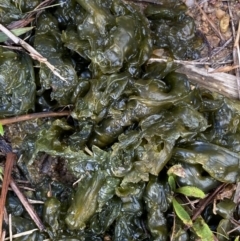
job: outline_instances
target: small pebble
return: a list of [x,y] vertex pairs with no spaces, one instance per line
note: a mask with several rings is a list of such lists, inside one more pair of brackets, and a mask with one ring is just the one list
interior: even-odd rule
[[185,0],[185,5],[186,3],[187,7],[191,8],[192,7],[195,5],[195,0]]
[[222,10],[218,8],[219,9],[216,9],[215,13],[217,18],[219,19],[223,18],[223,17],[226,13]]
[[206,21],[207,19],[205,15],[202,16],[202,21]]
[[230,16],[229,15],[225,15],[221,18],[220,23],[220,30],[222,33],[226,33],[228,29],[230,20]]

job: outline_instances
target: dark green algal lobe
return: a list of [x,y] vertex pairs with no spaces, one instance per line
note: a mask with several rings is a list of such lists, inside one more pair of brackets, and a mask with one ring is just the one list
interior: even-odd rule
[[34,106],[36,89],[34,72],[32,62],[30,58],[27,54],[21,53],[17,53],[6,49],[0,46],[0,117],[9,116],[23,114],[35,109],[35,104]]
[[[233,185],[239,181],[240,120],[240,103],[191,85],[189,80],[185,75],[174,72],[177,67],[170,60],[166,63],[147,63],[154,49],[164,48],[169,57],[177,59],[191,59],[198,58],[202,43],[197,36],[193,19],[186,15],[186,6],[180,1],[159,0],[156,4],[146,4],[144,8],[129,1],[113,0],[68,0],[64,2],[58,0],[55,7],[44,11],[37,19],[35,28],[29,42],[55,67],[64,80],[56,76],[44,65],[34,61],[23,52],[0,48],[0,117],[13,116],[37,110],[52,110],[59,107],[69,106],[73,109],[69,118],[50,119],[24,124],[18,123],[18,132],[14,126],[8,127],[13,147],[18,147],[18,153],[23,155],[17,163],[22,171],[36,187],[36,192],[24,192],[31,199],[43,200],[45,204],[34,206],[44,223],[46,230],[17,238],[17,240],[98,241],[107,240],[108,235],[113,241],[145,241],[186,240],[196,240],[211,232],[207,225],[215,232],[218,239],[233,238],[233,234],[228,232],[233,229],[232,218],[239,219],[239,211],[231,196],[217,201],[214,215],[212,206],[207,206],[199,217],[188,228],[184,225],[183,216],[191,216],[192,212],[188,205],[184,205],[183,215],[174,215],[176,207],[187,202],[183,194],[175,194],[166,180],[172,180],[172,186],[200,189],[207,195],[222,183]],[[0,4],[0,17],[5,25],[18,20],[37,5],[38,1],[22,1],[16,4],[3,0]],[[8,212],[13,214],[13,233],[19,233],[36,227],[14,195],[10,192],[7,202]],[[54,170],[60,172],[53,179],[39,171],[41,164],[50,161],[49,166],[60,163]],[[74,186],[57,179],[71,174],[71,182],[79,180]],[[170,179],[167,172],[173,165],[181,170],[180,174],[172,170]],[[234,236],[239,235],[239,231],[235,230]]]

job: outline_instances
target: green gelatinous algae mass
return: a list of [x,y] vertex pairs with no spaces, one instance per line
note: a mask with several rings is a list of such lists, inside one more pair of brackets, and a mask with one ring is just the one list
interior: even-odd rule
[[66,56],[68,54],[65,50],[61,41],[61,33],[59,29],[57,20],[53,16],[49,14],[42,14],[38,20],[38,24],[36,28],[34,47],[56,68],[59,73],[64,79],[58,77],[46,66],[42,64],[40,70],[39,75],[41,87],[39,93],[43,93],[46,90],[51,89],[51,99],[57,101],[59,105],[64,105],[71,104],[71,98],[76,87],[78,83],[78,77],[70,58]]
[[[117,72],[123,69],[128,70],[133,76],[139,73],[139,67],[150,57],[152,46],[148,24],[148,22],[144,15],[139,11],[137,7],[130,4],[131,3],[126,4],[118,0],[111,0],[102,2],[90,0],[86,1],[79,0],[78,3],[85,9],[88,14],[82,23],[75,26],[75,32],[73,26],[69,26],[63,34],[62,39],[65,44],[65,46],[77,52],[83,57],[91,60],[91,69],[97,77],[101,73],[107,74]],[[76,34],[76,30],[77,28],[78,36]]]
[[91,177],[87,176],[79,186],[78,191],[77,189],[76,195],[72,204],[68,211],[67,217],[66,218],[66,222],[70,229],[81,229],[85,228],[86,223],[92,215],[96,212],[98,203],[98,193],[104,181],[104,176],[101,172],[97,172]]
[[181,161],[193,164],[201,164],[204,170],[208,172],[213,178],[222,182],[235,183],[239,178],[240,173],[239,168],[240,155],[237,153],[232,152],[225,148],[214,145],[209,143],[199,142],[194,142],[183,148],[176,148],[174,155],[174,159],[175,158]]
[[150,228],[151,233],[155,240],[167,240],[168,233],[167,226],[167,221],[165,216],[164,213],[167,209],[168,210],[171,199],[170,188],[167,183],[162,183],[158,181],[156,177],[151,176],[145,191],[144,199],[146,203],[148,215],[147,219],[149,230]]
[[199,50],[202,44],[202,40],[195,34],[196,31],[194,22],[192,18],[184,14],[187,9],[185,5],[179,1],[159,1],[162,2],[158,5],[148,5],[145,11],[146,16],[150,19],[150,23],[152,32],[154,47],[167,49],[173,57],[179,59],[190,58],[196,59],[200,57]]
[[1,23],[4,24],[9,24],[13,21],[21,20],[24,16],[24,13],[26,13],[29,11],[33,10],[37,5],[41,3],[41,0],[37,0],[29,1],[28,0],[14,1],[2,0],[0,3],[0,15]]
[[0,80],[1,78],[0,87],[0,117],[23,114],[35,109],[35,104],[34,106],[36,92],[35,77],[32,62],[29,56],[23,53],[17,53],[0,47]]
[[[186,7],[177,1],[159,1],[157,5],[149,4],[142,12],[137,6],[118,0],[77,0],[70,0],[46,11],[38,18],[34,38],[34,47],[53,65],[65,79],[58,78],[42,63],[34,76],[31,59],[21,53],[0,49],[1,71],[1,79],[0,116],[19,114],[34,110],[35,105],[42,110],[65,105],[73,105],[72,117],[45,121],[32,123],[33,128],[38,125],[38,130],[21,130],[30,125],[21,125],[19,137],[26,136],[21,147],[19,140],[15,145],[23,155],[18,164],[33,183],[40,183],[35,194],[30,196],[45,202],[43,207],[36,206],[46,227],[46,232],[30,234],[17,240],[85,240],[103,241],[109,235],[113,241],[132,241],[169,240],[170,236],[177,240],[195,240],[197,236],[204,237],[210,233],[207,225],[212,223],[212,215],[207,206],[203,213],[204,221],[199,219],[193,228],[187,230],[179,216],[188,224],[189,219],[180,214],[176,218],[176,229],[173,234],[172,203],[173,198],[180,204],[177,194],[172,191],[177,188],[187,186],[197,187],[208,194],[222,182],[233,183],[239,181],[240,117],[240,106],[238,101],[232,101],[219,95],[195,88],[191,88],[188,78],[184,75],[175,73],[176,66],[172,62],[145,64],[154,48],[165,48],[173,58],[196,58],[200,44],[196,36],[193,20],[185,15]],[[38,175],[39,163],[44,158],[65,163],[69,172],[78,182],[77,186],[65,188],[63,184],[57,184],[47,177],[42,180]],[[23,208],[10,196],[7,209],[14,214],[14,233],[26,231],[22,223],[26,222],[28,229],[36,227],[27,219]],[[228,220],[236,214],[235,205],[230,201],[223,201],[217,204],[218,219],[222,217],[223,221],[211,228],[215,230],[230,226]],[[167,172],[173,165],[181,166],[181,175],[173,174],[177,187],[170,191]],[[51,185],[52,197],[46,195]],[[31,8],[30,4],[24,8]]]

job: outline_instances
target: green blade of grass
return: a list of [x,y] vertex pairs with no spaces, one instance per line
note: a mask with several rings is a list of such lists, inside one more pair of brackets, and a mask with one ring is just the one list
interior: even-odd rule
[[[26,33],[27,32],[33,29],[33,27],[23,27],[25,28],[20,28],[12,30],[11,31],[14,35],[19,36]],[[0,32],[0,42],[4,42],[8,40],[9,39],[7,35],[6,35],[2,32]]]
[[174,178],[171,174],[168,178],[168,182],[170,187],[173,193],[174,191],[175,193],[176,187],[176,183]]
[[201,199],[205,197],[205,193],[203,191],[196,187],[190,186],[184,186],[182,187],[181,187],[175,190],[176,193],[180,193],[186,196],[194,197],[197,198],[201,198]]
[[175,198],[172,199],[173,205],[173,207],[176,214],[182,221],[186,226],[191,227],[193,224],[191,219],[189,215],[181,205],[177,202]]
[[3,136],[4,134],[4,130],[2,124],[0,124],[0,135]]
[[201,240],[208,241],[214,241],[214,236],[208,225],[205,223],[204,219],[200,216],[194,221],[196,222],[194,222],[192,227],[194,231],[197,235],[197,236],[201,238]]

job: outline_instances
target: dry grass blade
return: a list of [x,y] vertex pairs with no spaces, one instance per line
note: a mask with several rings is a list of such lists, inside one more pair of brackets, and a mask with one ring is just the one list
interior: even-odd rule
[[233,37],[235,40],[236,37],[235,28],[233,20],[233,15],[231,9],[229,1],[227,4],[228,4],[228,8],[229,14],[231,21],[232,31]]
[[12,180],[10,181],[10,185],[13,190],[17,196],[28,213],[29,215],[35,223],[37,227],[38,227],[40,231],[43,231],[45,228],[43,224],[37,214],[33,208],[29,203],[18,187],[16,183]]
[[[239,21],[237,34],[235,40],[233,51],[233,57],[234,65],[239,65],[240,63],[240,58],[239,47],[240,31],[240,21]],[[236,68],[235,72],[237,80],[238,94],[239,100],[240,98],[240,79],[239,68]]]
[[12,217],[10,213],[9,216],[9,237],[10,241],[12,241],[12,237],[13,239],[12,234]]
[[[148,64],[150,64],[154,62],[158,62],[162,63],[165,62],[165,63],[169,62],[169,63],[171,62],[177,64],[183,65],[187,65],[191,66],[189,65],[195,66],[200,65],[198,66],[205,65],[210,65],[214,64],[211,62],[204,62],[190,61],[178,60],[172,59],[168,60],[170,59],[160,58],[151,58],[148,60]],[[220,62],[217,63],[219,64],[225,64],[232,63],[231,59],[230,61]]]
[[211,26],[212,28],[219,37],[221,40],[222,41],[224,42],[225,40],[222,35],[213,22],[209,19],[207,15],[197,3],[195,3],[197,7],[204,16]]
[[[12,238],[16,238],[24,236],[29,235],[36,231],[38,231],[38,229],[34,229],[27,231],[13,235]],[[11,238],[6,238],[3,240],[8,240]]]
[[41,63],[46,65],[53,73],[55,75],[64,81],[67,82],[66,79],[59,74],[59,70],[52,65],[52,64],[48,62],[46,58],[45,58],[31,46],[28,43],[14,35],[14,34],[1,24],[0,25],[0,30],[6,34],[15,44],[17,44],[21,45],[24,49],[28,51],[30,55],[33,59],[38,61]]
[[15,123],[25,121],[39,118],[50,117],[55,117],[66,116],[70,115],[70,111],[63,111],[61,112],[45,112],[29,114],[24,115],[15,117],[8,118],[4,119],[0,119],[0,124],[2,125],[6,125]]
[[237,66],[223,66],[218,68],[214,70],[209,72],[210,73],[219,73],[228,72],[235,69],[240,67],[240,65],[235,65]]
[[31,13],[45,10],[46,9],[58,6],[61,6],[63,4],[61,3],[57,4],[55,4],[47,6],[41,7],[38,6],[38,7],[33,10],[28,12],[29,13]]
[[[29,31],[30,31],[34,28],[32,27],[26,27],[24,28],[20,28],[12,30],[11,31],[14,35],[19,36],[28,32]],[[2,32],[0,32],[0,42],[4,42],[8,40],[8,37]]]
[[7,26],[8,29],[16,29],[24,27],[31,23],[34,19],[35,18],[27,18],[29,19],[24,19],[16,21],[8,25]]
[[173,62],[173,63],[185,65],[185,64],[190,65],[210,65],[213,63],[209,62],[204,62],[188,61],[180,60],[170,59],[172,60],[161,58],[151,58],[148,60],[148,64],[155,62],[161,62],[159,63],[166,62]]
[[2,226],[3,222],[4,210],[6,200],[6,196],[8,191],[8,187],[10,183],[11,179],[11,171],[12,173],[13,164],[16,158],[16,155],[12,153],[8,153],[7,155],[6,162],[4,170],[4,173],[3,184],[1,192],[0,207],[0,235],[2,238]]
[[237,185],[235,193],[233,199],[234,203],[238,204],[240,201],[240,182],[238,182]]
[[5,239],[6,234],[6,230],[3,230],[2,232],[1,241],[4,241]]

